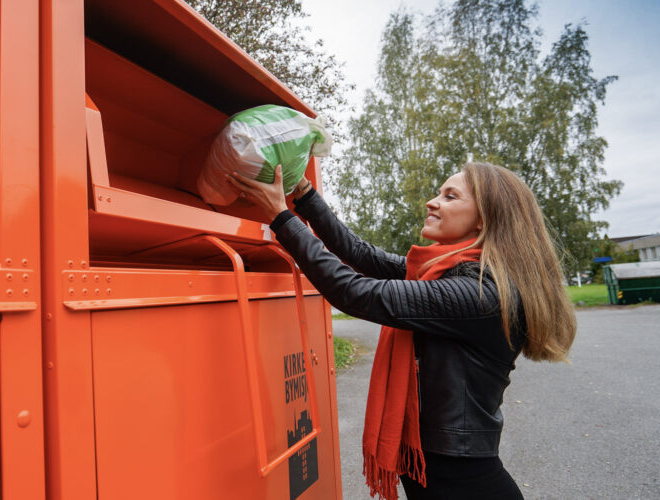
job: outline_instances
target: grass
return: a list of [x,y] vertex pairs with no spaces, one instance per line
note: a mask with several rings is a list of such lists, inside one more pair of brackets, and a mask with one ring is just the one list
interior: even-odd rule
[[356,346],[348,340],[335,336],[333,340],[334,348],[335,365],[337,369],[344,368],[352,364],[356,355]]
[[333,314],[332,317],[333,320],[354,319],[356,318],[342,312],[338,312],[340,313]]
[[609,305],[607,289],[607,286],[603,284],[591,284],[587,285],[583,285],[581,288],[577,286],[571,286],[567,287],[568,294],[571,300],[574,304],[586,307],[593,306],[600,306]]

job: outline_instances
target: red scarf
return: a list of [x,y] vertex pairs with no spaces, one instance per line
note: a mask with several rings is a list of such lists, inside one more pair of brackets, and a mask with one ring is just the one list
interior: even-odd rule
[[[363,440],[363,472],[372,497],[377,493],[387,500],[396,500],[399,475],[406,474],[426,487],[425,464],[420,441],[417,381],[412,331],[383,326],[374,359],[367,402]],[[421,266],[432,259],[473,244],[475,239],[451,245],[434,244],[426,247],[412,246],[407,257],[406,279],[417,279],[417,273]],[[480,261],[481,248],[473,248],[449,256],[435,263],[425,271],[419,279],[432,280],[439,278],[447,270],[465,261]]]

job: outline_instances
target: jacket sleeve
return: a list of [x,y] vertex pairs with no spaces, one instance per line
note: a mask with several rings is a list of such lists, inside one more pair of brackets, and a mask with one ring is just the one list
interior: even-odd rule
[[295,210],[309,222],[315,232],[329,250],[360,273],[370,277],[382,279],[387,278],[404,279],[406,274],[406,258],[383,250],[361,239],[345,226],[335,215],[317,192],[308,193],[296,203]]
[[500,315],[496,289],[492,282],[484,280],[483,293],[479,294],[479,278],[464,276],[454,276],[431,281],[377,279],[363,276],[341,262],[336,256],[324,249],[322,242],[312,234],[304,223],[295,216],[286,221],[277,231],[277,239],[294,258],[305,275],[326,299],[339,310],[358,318],[393,327],[438,334],[453,337],[464,337],[467,331],[464,322],[494,317]]

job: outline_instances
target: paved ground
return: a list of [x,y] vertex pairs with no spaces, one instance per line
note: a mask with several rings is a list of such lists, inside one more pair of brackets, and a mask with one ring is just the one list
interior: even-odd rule
[[[521,357],[512,376],[512,385],[506,390],[503,409],[505,424],[500,451],[503,462],[528,499],[660,499],[660,305],[633,308],[584,309],[578,312],[578,333],[571,356],[572,365],[529,362]],[[362,355],[355,365],[337,375],[339,423],[344,499],[349,500],[370,499],[362,476],[361,439],[368,382],[379,326],[357,320],[334,321],[334,334],[357,341],[361,345]]]

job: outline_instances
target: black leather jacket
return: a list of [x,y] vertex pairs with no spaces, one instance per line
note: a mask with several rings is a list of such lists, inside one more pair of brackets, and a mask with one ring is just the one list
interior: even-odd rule
[[[447,271],[440,279],[429,281],[405,280],[406,258],[383,251],[360,239],[335,217],[320,195],[311,191],[296,203],[296,209],[310,224],[323,243],[311,233],[304,223],[290,212],[283,212],[271,223],[277,239],[294,258],[305,275],[332,305],[352,316],[377,323],[414,332],[415,352],[419,362],[420,426],[422,448],[426,451],[455,456],[486,457],[497,456],[503,421],[500,409],[504,390],[510,382],[509,374],[524,342],[524,335],[516,324],[512,330],[512,348],[507,342],[502,328],[497,290],[491,278],[485,273],[483,280],[483,294],[479,292],[478,264],[462,264]],[[518,323],[524,325],[524,318]],[[323,242],[330,251],[324,249]]]

